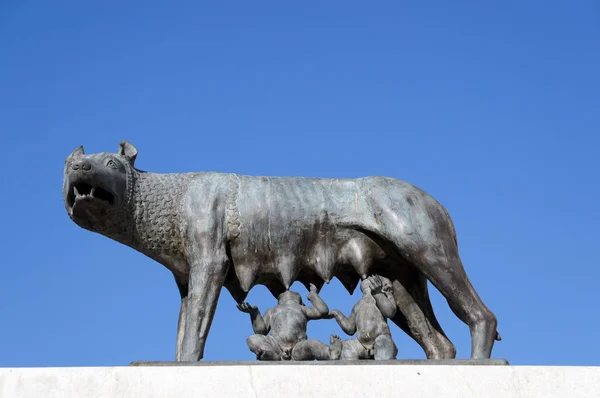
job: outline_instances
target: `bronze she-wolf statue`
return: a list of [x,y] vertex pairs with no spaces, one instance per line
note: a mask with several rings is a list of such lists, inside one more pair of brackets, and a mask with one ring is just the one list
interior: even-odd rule
[[386,177],[369,177],[350,179],[285,177],[263,177],[214,172],[158,174],[135,169],[138,150],[127,141],[121,141],[117,153],[85,154],[81,146],[67,157],[64,169],[63,195],[66,208],[71,219],[82,228],[107,236],[148,256],[172,271],[181,296],[181,307],[178,325],[176,351],[176,361],[196,361],[202,358],[221,288],[225,286],[236,301],[241,304],[253,286],[262,283],[276,298],[298,280],[308,288],[314,283],[318,290],[336,276],[351,294],[360,280],[377,273],[391,281],[397,310],[391,320],[420,344],[428,358],[455,358],[456,351],[437,321],[428,296],[427,279],[440,291],[457,317],[469,326],[472,338],[471,358],[480,359],[490,358],[495,339],[499,339],[496,316],[484,304],[468,279],[460,259],[453,222],[444,207],[424,191],[406,182]]

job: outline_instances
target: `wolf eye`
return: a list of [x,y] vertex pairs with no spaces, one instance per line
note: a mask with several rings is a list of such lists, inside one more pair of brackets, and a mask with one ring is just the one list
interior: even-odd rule
[[111,159],[108,160],[106,165],[109,167],[117,169],[116,168],[118,167],[116,163],[117,162],[115,162]]

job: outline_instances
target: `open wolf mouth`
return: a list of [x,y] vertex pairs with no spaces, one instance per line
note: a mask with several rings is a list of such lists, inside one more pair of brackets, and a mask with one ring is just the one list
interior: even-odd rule
[[114,205],[115,199],[115,195],[99,186],[94,186],[84,182],[79,182],[71,185],[67,197],[67,203],[71,208],[77,202],[81,200],[88,200],[95,199],[103,201],[111,205]]

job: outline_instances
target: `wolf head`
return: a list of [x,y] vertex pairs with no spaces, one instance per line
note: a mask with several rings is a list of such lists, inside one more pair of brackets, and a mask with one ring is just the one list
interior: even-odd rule
[[137,149],[127,141],[121,141],[117,153],[110,153],[104,152],[92,154],[85,154],[82,146],[78,147],[66,158],[64,170],[63,189],[63,197],[66,209],[71,219],[82,228],[101,233],[105,232],[122,221],[124,212],[132,197],[135,170],[134,165],[137,154]]

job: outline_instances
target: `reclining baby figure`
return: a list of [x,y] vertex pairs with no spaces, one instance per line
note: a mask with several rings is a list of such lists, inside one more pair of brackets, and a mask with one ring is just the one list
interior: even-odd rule
[[387,320],[395,315],[397,307],[392,293],[393,289],[391,281],[383,276],[373,275],[362,281],[360,286],[363,296],[354,306],[349,316],[345,316],[338,310],[332,310],[329,314],[329,318],[333,317],[346,334],[351,335],[357,333],[356,338],[343,341],[341,360],[357,360],[362,359],[391,360],[395,359],[398,351],[396,346],[392,339]]
[[307,325],[309,320],[330,319],[328,307],[318,294],[316,286],[311,284],[307,299],[312,303],[313,307],[305,306],[299,293],[287,290],[278,296],[278,304],[274,307],[269,309],[261,316],[259,309],[245,302],[237,305],[240,311],[250,314],[253,329],[255,334],[247,338],[247,343],[251,351],[256,354],[257,360],[270,361],[290,360],[301,361],[339,359],[341,354],[342,344],[338,336],[331,335],[331,347],[318,340],[307,338]]

